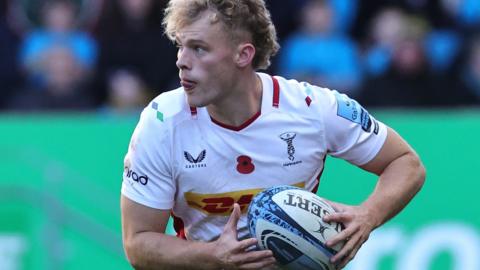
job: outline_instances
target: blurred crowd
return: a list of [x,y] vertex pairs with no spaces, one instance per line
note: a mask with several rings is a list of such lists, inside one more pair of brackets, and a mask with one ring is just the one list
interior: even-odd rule
[[[348,94],[369,107],[443,107],[480,105],[480,0],[369,0],[267,0],[282,48],[274,60],[268,72],[338,90]],[[120,113],[140,110],[154,96],[179,86],[175,46],[163,34],[162,24],[163,10],[168,0],[0,0],[0,111],[93,110]]]

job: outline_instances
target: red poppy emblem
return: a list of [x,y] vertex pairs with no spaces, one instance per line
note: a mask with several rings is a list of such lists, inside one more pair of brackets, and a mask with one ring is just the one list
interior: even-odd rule
[[236,168],[238,172],[242,174],[249,174],[253,172],[255,168],[254,163],[253,165],[252,160],[250,157],[243,155],[236,158],[238,163]]

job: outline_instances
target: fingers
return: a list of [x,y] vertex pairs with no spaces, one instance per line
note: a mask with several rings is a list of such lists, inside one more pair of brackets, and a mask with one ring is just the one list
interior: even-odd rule
[[354,258],[360,248],[367,239],[374,227],[371,222],[372,218],[368,211],[361,207],[356,207],[330,202],[335,209],[339,211],[339,212],[329,214],[323,218],[324,222],[330,223],[334,222],[342,224],[346,227],[342,231],[328,240],[326,244],[330,247],[335,247],[340,243],[344,242],[343,246],[337,254],[331,258],[331,262],[337,266],[337,269],[341,269],[346,266],[346,264]]
[[341,269],[345,267],[356,255],[359,249],[362,245],[360,243],[358,246],[357,244],[353,251],[338,264],[339,269]]
[[234,205],[234,208],[231,214],[227,223],[224,228],[224,230],[230,230],[235,231],[236,234],[238,221],[239,220],[241,215],[240,207],[236,202]]
[[344,257],[352,251],[359,241],[360,237],[356,234],[355,234],[348,240],[342,248],[336,255],[331,258],[332,263],[338,263],[338,261]]
[[267,266],[275,263],[276,261],[271,250],[263,250],[261,251],[252,251],[236,255],[234,259],[238,264],[240,269],[260,269]]
[[[271,250],[247,251],[243,250],[239,250],[230,254],[225,262],[224,267],[226,269],[262,269],[267,266],[275,264],[276,261]],[[252,239],[243,240],[239,246],[247,247],[251,245],[253,239],[256,244],[256,240],[252,238]]]
[[347,228],[328,240],[326,244],[328,247],[332,247],[336,245],[341,242],[345,242],[349,239],[351,239],[354,234],[358,231],[358,227],[354,226],[356,227],[351,227]]
[[358,235],[353,236],[353,238],[348,241],[345,245],[340,252],[338,252],[335,256],[331,258],[331,262],[337,266],[337,269],[341,269],[344,268],[347,264],[349,262],[353,259],[361,246],[362,246],[363,242],[361,237],[358,233]]
[[335,212],[337,213],[332,213],[323,217],[323,221],[328,223],[333,222],[342,223],[346,223],[352,220],[353,216],[351,213],[347,212]]
[[271,250],[260,250],[248,251],[252,246],[256,246],[258,242],[255,238],[244,239],[239,241],[237,238],[237,225],[241,215],[240,205],[234,204],[233,210],[224,228],[224,231],[220,237],[216,240],[215,251],[219,254],[215,257],[219,258],[220,264],[225,269],[262,269],[276,263]]
[[246,239],[239,242],[237,249],[237,251],[242,250],[242,251],[252,246],[257,245],[257,241],[258,242],[256,238],[248,238],[250,239]]

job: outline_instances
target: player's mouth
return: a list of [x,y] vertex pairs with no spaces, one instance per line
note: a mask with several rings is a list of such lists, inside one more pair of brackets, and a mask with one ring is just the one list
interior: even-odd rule
[[181,79],[181,82],[180,82],[182,86],[186,92],[192,92],[196,85],[196,82],[184,79]]

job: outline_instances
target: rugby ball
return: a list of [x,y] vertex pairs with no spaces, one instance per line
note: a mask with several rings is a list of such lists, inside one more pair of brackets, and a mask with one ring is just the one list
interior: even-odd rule
[[257,238],[259,249],[270,249],[282,269],[295,269],[335,270],[334,265],[330,263],[330,259],[344,246],[342,242],[331,248],[326,246],[326,242],[332,237],[336,235],[343,229],[343,225],[339,223],[327,223],[322,220],[323,216],[335,211],[325,200],[313,193],[306,190],[291,186],[275,186],[261,192],[254,197],[248,209],[248,225],[251,236]]

